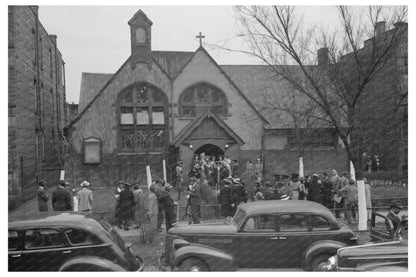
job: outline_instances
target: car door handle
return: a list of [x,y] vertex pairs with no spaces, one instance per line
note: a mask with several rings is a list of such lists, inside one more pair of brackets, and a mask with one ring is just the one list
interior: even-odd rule
[[286,237],[279,237],[280,240],[286,240],[288,238]]
[[21,257],[21,254],[16,254],[14,255],[10,256],[13,258]]
[[269,239],[273,240],[277,240],[279,238],[277,237],[272,237]]
[[71,250],[65,250],[67,251],[62,251],[63,254],[68,254],[72,252]]

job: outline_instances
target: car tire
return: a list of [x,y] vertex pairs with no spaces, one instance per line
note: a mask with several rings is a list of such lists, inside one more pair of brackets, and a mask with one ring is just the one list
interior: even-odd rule
[[310,270],[311,271],[329,271],[325,268],[327,267],[322,267],[327,265],[327,262],[328,258],[332,256],[332,254],[326,253],[324,254],[320,254],[314,257],[311,263]]
[[202,260],[198,258],[188,258],[184,260],[177,269],[179,271],[196,271],[194,272],[201,271],[209,271],[209,268],[206,263]]

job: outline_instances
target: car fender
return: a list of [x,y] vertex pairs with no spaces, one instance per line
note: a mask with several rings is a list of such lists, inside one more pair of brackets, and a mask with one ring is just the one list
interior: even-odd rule
[[[92,256],[78,256],[76,257],[71,259],[67,261],[60,267],[59,271],[72,271],[71,268],[84,267],[90,265],[95,267],[96,268],[98,267],[103,269],[103,271],[127,271],[119,265],[113,262],[103,258]],[[86,271],[84,270],[77,270],[80,271]]]
[[338,249],[347,246],[346,244],[338,241],[328,240],[321,240],[323,241],[319,241],[315,242],[308,247],[305,251],[303,255],[302,262],[302,268],[307,269],[309,269],[313,260],[314,257],[320,254],[327,253],[334,255],[336,254]]
[[199,258],[207,264],[211,271],[232,271],[236,270],[235,260],[233,256],[228,254],[221,250],[207,246],[198,244],[190,244],[190,245],[182,247],[176,250],[173,254],[173,259],[172,264],[173,268],[179,266],[181,262],[187,258],[193,257],[194,258]]
[[406,261],[396,261],[394,262],[378,262],[360,265],[355,268],[354,271],[378,271],[382,272],[389,271],[408,271],[408,262]]

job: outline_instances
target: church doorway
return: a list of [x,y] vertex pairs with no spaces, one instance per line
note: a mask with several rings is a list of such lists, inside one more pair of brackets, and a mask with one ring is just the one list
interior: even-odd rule
[[222,149],[215,145],[211,144],[206,144],[204,145],[203,145],[197,149],[196,149],[194,153],[195,155],[199,155],[202,153],[206,154],[204,155],[207,156],[215,156],[216,160],[217,160],[219,156],[223,156],[224,155],[224,151]]

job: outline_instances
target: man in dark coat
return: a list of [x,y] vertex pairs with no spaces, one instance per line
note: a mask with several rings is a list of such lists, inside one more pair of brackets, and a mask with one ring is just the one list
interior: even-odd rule
[[218,195],[217,196],[218,201],[221,205],[221,215],[225,217],[230,217],[234,215],[235,211],[234,199],[233,198],[231,186],[231,180],[229,179],[225,179],[222,184],[222,186]]
[[318,174],[313,174],[312,178],[312,182],[309,184],[308,191],[308,195],[307,200],[309,201],[313,201],[322,204],[321,189],[321,181]]
[[166,228],[166,232],[171,228],[172,228],[176,221],[175,202],[170,194],[172,186],[168,183],[166,183],[165,188],[165,193],[164,191],[162,202],[165,215]]
[[55,190],[52,195],[52,202],[53,210],[56,211],[72,211],[72,205],[73,202],[71,193],[65,189],[65,180],[60,180],[58,186]]
[[233,183],[232,190],[234,198],[234,202],[235,206],[238,206],[241,202],[247,203],[248,197],[247,190],[246,190],[244,185],[239,178],[235,178],[234,180],[233,178]]
[[323,173],[322,191],[323,205],[330,209],[333,208],[333,203],[332,201],[334,193],[333,194],[334,190],[332,184],[332,183],[329,178],[327,172]]
[[134,204],[134,197],[133,193],[130,189],[130,184],[126,183],[123,185],[125,186],[124,190],[120,192],[119,201],[119,208],[118,210],[119,218],[122,222],[124,225],[124,230],[129,230],[128,227],[128,221],[134,217],[134,210],[133,212]]
[[192,221],[193,224],[197,224],[200,223],[200,214],[201,194],[201,190],[198,182],[195,175],[191,175],[190,178],[189,190],[188,192],[191,211],[191,215]]
[[46,194],[45,189],[45,185],[43,181],[40,181],[38,185],[37,195],[38,201],[38,206],[39,212],[46,212],[48,211],[48,207],[47,203],[49,199],[49,196]]

